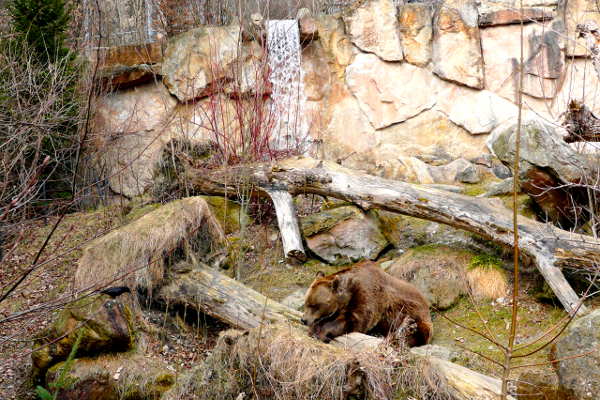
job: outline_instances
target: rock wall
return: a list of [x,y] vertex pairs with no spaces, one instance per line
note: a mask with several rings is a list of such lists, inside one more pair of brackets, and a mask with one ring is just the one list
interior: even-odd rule
[[[391,0],[359,1],[340,14],[327,16],[303,16],[299,21],[303,43],[302,64],[306,103],[302,111],[312,144],[310,154],[386,177],[425,183],[477,182],[481,174],[466,173],[470,168],[483,173],[492,171],[493,160],[486,145],[487,135],[504,121],[515,120],[522,18],[524,43],[524,111],[532,116],[557,124],[570,99],[582,100],[590,107],[600,112],[599,80],[574,30],[576,24],[600,18],[594,0],[525,0],[523,18],[519,12],[517,0],[483,1],[398,2]],[[128,89],[115,90],[99,99],[93,135],[99,148],[108,146],[98,159],[104,171],[110,171],[110,189],[130,197],[145,192],[152,181],[152,167],[160,158],[162,149],[172,138],[218,142],[222,133],[238,134],[227,146],[242,146],[248,131],[256,128],[256,109],[240,117],[240,108],[270,107],[263,24],[258,19],[250,24],[200,27],[156,44],[162,56],[104,61],[102,75],[107,83],[117,81],[127,88],[128,77],[122,71],[153,71],[152,79],[140,85],[133,81]],[[127,52],[140,54],[135,45]]]

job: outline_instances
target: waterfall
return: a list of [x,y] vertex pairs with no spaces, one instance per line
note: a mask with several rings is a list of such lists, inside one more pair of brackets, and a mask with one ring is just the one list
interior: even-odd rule
[[303,77],[301,66],[301,52],[298,20],[268,20],[267,25],[267,45],[269,57],[268,61],[270,72],[269,78],[272,88],[272,108],[275,118],[275,124],[272,144],[272,148],[276,150],[297,150],[303,153],[307,144],[307,135],[306,120],[303,116],[305,99]]

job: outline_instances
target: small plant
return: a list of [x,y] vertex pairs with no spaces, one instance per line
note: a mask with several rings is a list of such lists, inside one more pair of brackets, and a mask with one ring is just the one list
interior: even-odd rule
[[83,335],[83,331],[81,328],[77,335],[76,339],[66,360],[58,375],[57,379],[53,382],[48,384],[49,388],[54,390],[53,394],[47,389],[38,385],[36,388],[36,392],[41,400],[56,400],[60,390],[66,388],[70,385],[70,380],[66,377],[71,368]]

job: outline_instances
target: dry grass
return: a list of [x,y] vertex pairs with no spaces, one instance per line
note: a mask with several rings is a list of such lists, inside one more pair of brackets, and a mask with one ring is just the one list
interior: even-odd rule
[[109,285],[128,284],[131,288],[136,287],[151,291],[157,285],[161,283],[165,273],[165,265],[186,257],[192,257],[196,254],[206,255],[224,240],[224,235],[219,224],[212,215],[205,200],[198,197],[192,197],[169,203],[147,214],[125,226],[93,241],[84,249],[75,277],[75,285],[77,289],[97,288]]
[[236,399],[243,393],[250,398],[286,400],[299,399],[307,400],[314,399],[338,400],[352,398],[376,399],[380,400],[415,396],[420,399],[445,399],[449,398],[442,381],[428,365],[417,360],[407,352],[391,348],[386,342],[380,347],[356,351],[351,351],[314,340],[303,331],[293,326],[271,325],[256,328],[247,332],[231,330],[223,332],[212,354],[204,364],[179,381],[177,387],[167,394],[166,399],[198,399],[205,400]]
[[473,297],[478,300],[485,299],[496,299],[507,296],[508,292],[508,284],[506,274],[502,270],[495,268],[476,267],[467,271],[467,278]]

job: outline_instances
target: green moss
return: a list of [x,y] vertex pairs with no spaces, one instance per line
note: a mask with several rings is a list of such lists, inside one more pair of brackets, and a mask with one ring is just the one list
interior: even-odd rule
[[253,222],[251,218],[242,208],[240,204],[227,199],[228,198],[217,196],[200,196],[206,200],[210,207],[213,214],[220,223],[224,230],[227,234],[239,231],[243,227],[247,226]]
[[485,254],[479,254],[474,256],[470,261],[468,267],[470,270],[479,268],[488,269],[495,269],[502,270],[502,260],[498,257],[494,255],[483,253]]

